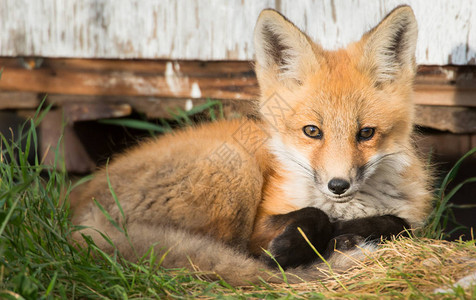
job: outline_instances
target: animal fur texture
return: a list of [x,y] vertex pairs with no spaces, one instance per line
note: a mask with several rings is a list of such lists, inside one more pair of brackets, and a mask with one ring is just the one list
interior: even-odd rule
[[[345,269],[348,262],[332,252],[334,248],[354,250],[353,246],[369,238],[389,237],[407,228],[416,228],[423,224],[430,209],[431,196],[428,173],[415,152],[411,137],[414,118],[412,88],[416,67],[414,56],[417,37],[417,24],[410,6],[400,6],[393,11],[357,42],[337,51],[325,51],[284,17],[274,10],[264,10],[260,15],[255,28],[256,72],[261,92],[257,109],[260,113],[260,120],[227,120],[191,127],[150,140],[115,158],[112,163],[94,175],[94,179],[74,191],[71,196],[74,224],[89,227],[74,233],[74,239],[84,244],[82,235],[89,235],[99,247],[108,252],[115,250],[98,232],[108,235],[119,251],[128,259],[135,260],[153,246],[157,255],[166,254],[162,265],[168,268],[183,267],[212,273],[211,279],[221,278],[234,285],[241,285],[260,281],[282,282],[282,278],[264,249],[268,249],[285,268],[290,282],[316,279],[322,276],[319,259],[298,231],[298,226],[320,252],[328,258],[337,269]],[[131,242],[109,222],[93,200],[99,203],[117,223],[126,225]],[[111,193],[112,188],[124,212],[124,219]]]

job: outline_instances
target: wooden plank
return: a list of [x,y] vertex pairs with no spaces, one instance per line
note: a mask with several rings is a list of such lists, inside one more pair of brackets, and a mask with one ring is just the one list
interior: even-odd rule
[[476,83],[476,67],[472,66],[436,66],[420,65],[418,68],[416,80],[416,85],[450,85],[457,86],[460,88],[474,88]]
[[[454,134],[446,132],[428,132],[426,133],[414,135],[415,142],[421,155],[426,159],[430,159],[432,163],[435,163],[435,158],[440,162],[447,162],[453,160],[455,161],[472,149],[471,139],[474,139],[475,135],[467,134]],[[469,161],[465,161],[464,165]],[[471,158],[467,159],[471,161]]]
[[66,103],[63,107],[64,116],[67,122],[71,124],[78,121],[86,121],[102,119],[107,118],[116,118],[128,116],[132,113],[132,109],[130,105],[125,103],[121,104],[113,104],[97,102],[95,103]]
[[121,60],[90,60],[68,59],[45,59],[42,65],[32,70],[25,69],[18,59],[0,58],[0,66],[4,67],[3,75],[0,81],[0,90],[25,91],[64,94],[89,95],[134,95],[187,98],[245,99],[252,99],[256,97],[258,90],[253,70],[250,62],[206,62],[188,61],[184,62],[136,60],[127,61]]
[[418,83],[415,87],[415,103],[423,105],[450,106],[455,106],[476,107],[476,88],[460,88],[456,86],[444,85],[418,85]]
[[[173,117],[171,113],[175,112],[179,109],[186,111],[190,110],[194,107],[206,103],[207,99],[162,98],[147,96],[115,96],[93,95],[74,95],[52,94],[46,98],[48,103],[52,103],[59,106],[64,106],[74,105],[78,107],[95,105],[99,103],[111,106],[128,105],[132,110],[144,114],[148,119],[169,118]],[[250,100],[239,100],[221,99],[225,116],[229,116],[237,112],[243,115],[254,115],[256,113]],[[111,115],[108,116],[104,115],[100,118],[105,118],[118,117]],[[84,116],[84,120],[89,119],[94,119],[93,115],[88,117]]]
[[40,143],[40,155],[44,159],[43,163],[50,165],[55,165],[56,157],[55,149],[60,138],[65,147],[59,147],[59,155],[64,158],[66,168],[69,172],[80,173],[85,173],[90,172],[95,169],[95,163],[90,157],[87,151],[74,131],[73,124],[66,124],[64,127],[64,115],[61,109],[50,110],[39,125]]
[[[0,90],[69,95],[94,95],[98,101],[107,96],[144,96],[162,98],[201,99],[205,98],[220,99],[240,99],[249,100],[256,99],[259,91],[251,62],[226,61],[222,62],[129,60],[52,59],[46,59],[40,64],[29,70],[19,59],[0,58],[0,67],[4,68],[3,75],[0,81]],[[418,71],[415,89],[415,102],[422,105],[461,106],[476,107],[476,67],[459,67],[421,66]],[[29,100],[18,105],[32,106],[31,94]],[[5,102],[4,106],[12,106],[13,101]]]
[[416,119],[417,125],[435,129],[442,131],[447,131],[460,134],[463,133],[476,133],[476,108],[452,107],[430,106],[420,105],[416,109]]
[[328,49],[340,47],[356,40],[367,30],[378,23],[386,14],[398,5],[408,4],[413,7],[419,26],[419,38],[416,51],[417,63],[422,64],[476,64],[476,34],[475,1],[419,0],[356,1],[340,0],[308,0],[304,1],[284,0],[199,0],[169,0],[151,1],[129,0],[78,0],[74,1],[54,0],[1,0],[0,8],[0,56],[30,56],[96,58],[130,58],[208,60],[251,60],[254,53],[252,39],[254,25],[261,10],[265,8],[274,8],[280,11],[304,31]]
[[471,66],[419,66],[417,76],[415,82],[415,100],[417,104],[426,105],[449,106],[459,106],[476,107],[476,68]]
[[470,136],[470,146],[471,144],[470,149],[471,149],[476,147],[476,134],[474,134]]
[[27,92],[16,92],[2,91],[0,94],[0,109],[24,109],[35,108],[39,105],[40,101],[37,93]]

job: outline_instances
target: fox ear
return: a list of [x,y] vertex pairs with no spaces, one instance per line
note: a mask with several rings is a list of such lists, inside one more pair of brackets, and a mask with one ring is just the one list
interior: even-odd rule
[[390,13],[374,28],[365,34],[360,42],[363,43],[363,57],[361,61],[361,66],[366,72],[370,73],[371,78],[375,78],[375,85],[380,86],[385,83],[394,81],[402,76],[411,76],[412,79],[415,74],[416,66],[414,57],[417,39],[417,23],[412,10],[409,6],[399,6]]
[[308,37],[282,15],[276,11],[269,9],[262,11],[258,19],[254,32],[254,44],[256,55],[256,68],[258,79],[262,85],[268,80],[284,81],[283,83],[291,82],[297,84],[301,84],[306,73],[311,71],[317,67],[317,63],[312,44]]

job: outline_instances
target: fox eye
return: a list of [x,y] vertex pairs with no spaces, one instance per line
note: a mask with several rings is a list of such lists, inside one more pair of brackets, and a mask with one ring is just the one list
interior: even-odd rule
[[305,135],[311,138],[318,139],[322,139],[323,134],[322,133],[320,129],[316,126],[312,125],[307,125],[303,127],[303,131]]
[[360,130],[357,136],[357,139],[360,141],[365,141],[369,140],[373,137],[375,132],[375,128],[367,127],[365,127]]

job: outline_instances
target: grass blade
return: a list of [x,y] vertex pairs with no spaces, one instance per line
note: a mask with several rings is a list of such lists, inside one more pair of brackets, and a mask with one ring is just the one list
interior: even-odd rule
[[164,133],[169,131],[168,129],[162,126],[150,123],[150,122],[132,119],[102,119],[104,120],[100,120],[97,122],[104,124],[121,126],[136,129],[156,132],[160,133]]
[[346,292],[347,290],[347,289],[335,274],[332,269],[332,267],[327,261],[319,252],[310,241],[306,235],[299,226],[298,228],[298,230],[308,244],[316,254],[321,260],[321,261],[325,263],[329,270],[331,274],[331,275]]
[[275,258],[268,250],[264,249],[262,249],[266,255],[268,255],[276,264],[282,276],[283,280],[287,285],[288,283],[286,274],[284,270],[279,263]]
[[[112,186],[109,175],[109,158],[106,163],[106,178],[108,185],[109,190],[121,214],[123,225],[122,223],[123,227],[125,224],[125,220],[126,220],[124,212],[117,196]],[[124,231],[125,233],[127,232],[125,231]]]
[[449,183],[455,178],[460,167],[464,160],[475,153],[476,151],[476,147],[469,151],[457,161],[453,167],[452,167],[443,180],[438,194],[438,198],[441,199],[443,198],[444,192]]
[[440,238],[445,235],[448,235],[444,232],[452,213],[452,208],[449,203],[451,198],[466,184],[473,182],[475,182],[476,178],[470,178],[457,185],[450,191],[446,195],[446,191],[449,185],[456,177],[460,167],[465,160],[476,152],[476,147],[470,150],[457,161],[444,178],[437,193],[435,206],[429,218],[428,225],[422,230],[423,236],[436,238]]
[[58,272],[55,272],[53,277],[48,286],[45,292],[45,297],[48,297],[49,295],[52,291],[55,285],[58,274]]

